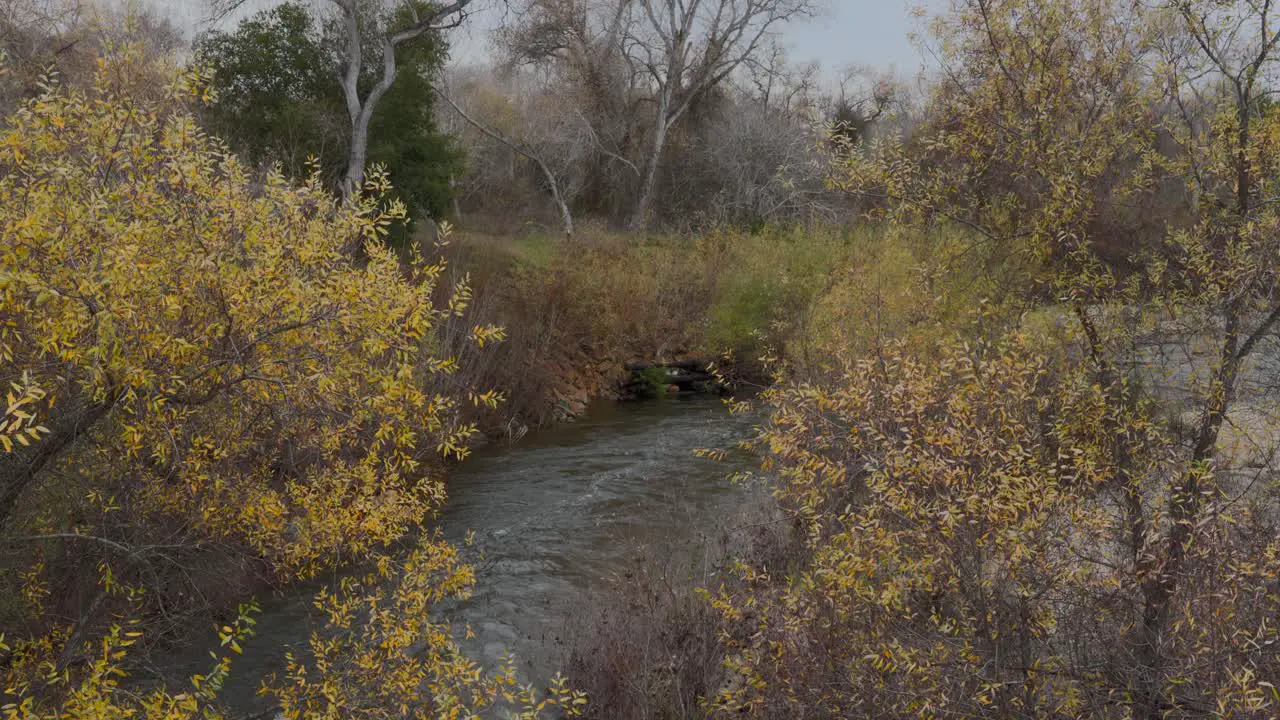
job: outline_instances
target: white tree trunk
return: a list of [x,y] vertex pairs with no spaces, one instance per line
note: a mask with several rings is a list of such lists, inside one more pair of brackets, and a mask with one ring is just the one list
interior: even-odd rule
[[368,118],[362,113],[353,124],[347,168],[342,187],[344,199],[350,201],[358,194],[363,184],[368,155]]
[[379,102],[394,82],[397,72],[394,44],[389,40],[383,40],[383,72],[379,81],[362,102],[358,96],[357,77],[344,83],[344,91],[347,95],[348,108],[352,107],[353,102],[359,109],[352,119],[352,130],[347,170],[343,185],[343,198],[349,202],[358,195],[362,187],[368,159],[369,128],[373,114]]
[[661,161],[670,124],[668,113],[669,102],[665,91],[660,100],[658,110],[655,116],[655,124],[652,141],[641,179],[641,185],[632,214],[627,223],[628,230],[635,232],[643,231],[647,227]]
[[414,16],[414,25],[381,38],[383,67],[379,81],[364,99],[359,96],[359,80],[362,69],[362,39],[359,21],[359,0],[330,0],[340,7],[345,27],[347,64],[342,77],[342,85],[352,129],[347,167],[342,186],[344,201],[352,202],[362,189],[368,158],[369,126],[377,105],[393,84],[397,73],[396,48],[399,44],[410,42],[431,31],[442,29],[441,20],[450,16],[456,19],[447,27],[455,27],[465,18],[467,9],[473,0],[459,0],[435,9],[425,17]]

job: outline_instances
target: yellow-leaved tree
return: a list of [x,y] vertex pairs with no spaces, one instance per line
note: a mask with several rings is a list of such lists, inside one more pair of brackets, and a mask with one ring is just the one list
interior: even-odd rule
[[[52,530],[61,520],[23,511],[22,500],[58,484],[75,483],[106,505],[127,503],[137,517],[179,518],[194,538],[244,543],[284,572],[305,572],[340,548],[356,555],[402,534],[441,500],[442,488],[428,461],[439,454],[462,456],[470,429],[452,423],[456,399],[426,394],[423,374],[449,372],[451,360],[430,356],[429,332],[440,315],[463,311],[460,303],[436,308],[431,297],[442,266],[416,261],[407,269],[379,239],[403,211],[397,204],[383,210],[377,200],[387,178],[375,176],[363,201],[339,206],[314,183],[295,188],[275,173],[256,179],[173,105],[190,84],[173,85],[164,102],[144,102],[118,88],[136,73],[127,57],[102,65],[98,87],[90,93],[55,89],[17,112],[4,131],[0,193],[6,242],[1,255],[6,380],[26,377],[47,392],[43,442],[8,459],[0,483],[0,523]],[[75,467],[71,476],[44,472],[61,464]]]
[[735,680],[713,702],[718,711],[766,717],[1275,717],[1280,707],[1280,491],[1272,464],[1280,437],[1267,371],[1276,358],[1280,315],[1280,216],[1277,212],[1276,114],[1266,89],[1277,64],[1277,16],[1273,3],[1223,0],[1140,3],[1114,0],[957,0],[935,29],[943,72],[919,134],[847,149],[835,173],[836,185],[875,202],[875,216],[904,227],[954,233],[990,258],[1018,258],[1036,271],[1019,288],[1019,312],[983,317],[976,337],[914,345],[884,341],[866,358],[837,358],[826,377],[776,388],[774,420],[761,439],[780,475],[779,495],[800,519],[811,561],[779,588],[757,582],[761,569],[745,572],[746,590],[719,594]]
[[[200,73],[161,67],[131,46],[100,60],[96,81],[84,90],[50,85],[4,122],[0,139],[0,379],[10,390],[0,422],[0,574],[5,580],[0,641],[0,715],[11,719],[220,718],[217,694],[252,625],[252,604],[227,613],[246,574],[282,581],[305,578],[342,561],[364,561],[377,569],[363,582],[347,581],[315,602],[324,619],[312,643],[314,655],[295,659],[271,692],[288,718],[470,717],[504,699],[526,718],[560,705],[574,715],[585,700],[558,684],[545,700],[518,686],[511,667],[486,676],[457,649],[449,626],[430,619],[433,602],[469,593],[473,576],[453,547],[428,535],[405,558],[392,543],[427,520],[444,499],[443,460],[464,457],[473,428],[458,421],[462,404],[495,405],[498,393],[456,383],[453,359],[436,355],[433,330],[444,317],[465,317],[467,287],[438,288],[444,265],[394,253],[381,241],[404,207],[383,200],[388,178],[375,170],[358,199],[338,202],[313,178],[300,186],[246,167],[198,127],[185,107],[202,99]],[[179,688],[145,691],[125,681],[130,655],[158,634],[204,626],[213,611],[223,646],[212,671]],[[501,328],[478,326],[470,334],[479,345],[503,339]]]

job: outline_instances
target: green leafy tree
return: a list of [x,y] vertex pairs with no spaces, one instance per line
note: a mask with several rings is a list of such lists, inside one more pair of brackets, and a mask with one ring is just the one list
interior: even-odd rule
[[229,139],[248,160],[279,162],[286,173],[296,176],[306,173],[308,157],[314,154],[324,158],[331,173],[342,154],[341,99],[330,76],[335,72],[335,58],[324,49],[321,37],[308,10],[300,4],[289,3],[247,19],[231,32],[212,32],[198,41],[197,57],[213,74],[217,98],[202,114],[208,129]]
[[[215,99],[202,115],[207,127],[225,138],[245,157],[257,162],[278,162],[287,175],[298,177],[308,175],[311,158],[318,158],[323,178],[336,187],[344,176],[350,143],[350,125],[339,76],[344,65],[338,29],[321,25],[303,3],[289,3],[256,14],[228,32],[210,32],[197,41],[197,60],[213,72]],[[461,156],[451,139],[437,131],[430,79],[447,57],[447,46],[438,33],[401,50],[395,83],[383,98],[370,124],[369,161],[386,166],[395,183],[397,196],[405,201],[413,215],[440,216],[448,207],[452,192],[450,178],[459,171]],[[359,82],[362,88],[376,84],[373,57],[378,49],[372,38],[379,26],[397,23],[396,15],[366,20],[365,62]]]

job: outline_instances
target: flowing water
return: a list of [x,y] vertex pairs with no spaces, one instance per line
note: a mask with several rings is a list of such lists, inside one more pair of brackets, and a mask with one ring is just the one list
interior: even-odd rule
[[[595,594],[638,553],[690,559],[684,567],[695,567],[704,532],[741,505],[747,493],[726,477],[752,463],[744,453],[721,463],[695,457],[696,447],[728,447],[748,433],[754,417],[729,415],[717,398],[695,396],[644,403],[597,403],[579,421],[532,432],[515,445],[493,444],[450,471],[449,502],[438,523],[447,538],[459,541],[472,532],[477,581],[473,596],[443,609],[444,619],[473,629],[475,637],[463,646],[490,668],[506,653],[512,654],[529,681],[543,682],[564,663],[564,637],[571,635]],[[282,668],[286,651],[305,647],[313,588],[301,588],[294,595],[264,604],[255,635],[237,660],[223,696],[241,712],[263,707],[253,694],[260,677]]]

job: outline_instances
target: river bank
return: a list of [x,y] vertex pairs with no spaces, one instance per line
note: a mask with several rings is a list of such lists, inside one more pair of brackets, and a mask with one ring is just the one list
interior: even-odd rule
[[[476,415],[476,424],[489,438],[511,438],[528,429],[578,417],[592,400],[618,398],[634,378],[627,366],[711,359],[730,384],[759,388],[772,380],[760,357],[804,356],[801,347],[812,335],[814,309],[830,283],[821,278],[833,268],[857,267],[870,247],[881,245],[880,233],[859,229],[815,228],[774,228],[751,233],[724,231],[694,237],[622,235],[586,226],[571,240],[535,235],[498,237],[459,229],[445,250],[453,279],[468,278],[474,290],[469,313],[443,327],[440,341],[458,357],[460,380],[502,389],[505,401]],[[507,339],[496,347],[475,350],[466,340],[475,323],[506,327]]]
[[[758,498],[759,488],[730,482],[728,475],[756,466],[747,453],[733,453],[720,463],[694,455],[698,448],[731,446],[751,431],[756,415],[731,415],[718,399],[704,395],[634,403],[594,402],[577,422],[532,431],[518,444],[493,443],[451,471],[450,503],[432,526],[461,547],[476,571],[476,586],[469,598],[441,604],[434,611],[455,625],[462,647],[485,667],[494,667],[509,653],[529,682],[544,684],[596,638],[587,623],[616,583],[632,577],[643,560],[661,557],[664,565],[643,572],[657,572],[669,587],[691,587],[704,581],[722,553],[726,523]],[[317,584],[293,587],[286,595],[263,604],[255,637],[247,641],[221,696],[240,716],[252,716],[271,707],[255,693],[262,678],[281,669],[289,652],[306,654],[312,620],[312,599],[318,587],[336,582],[337,575]],[[163,662],[164,674],[182,677],[207,665],[207,646],[198,645]]]

